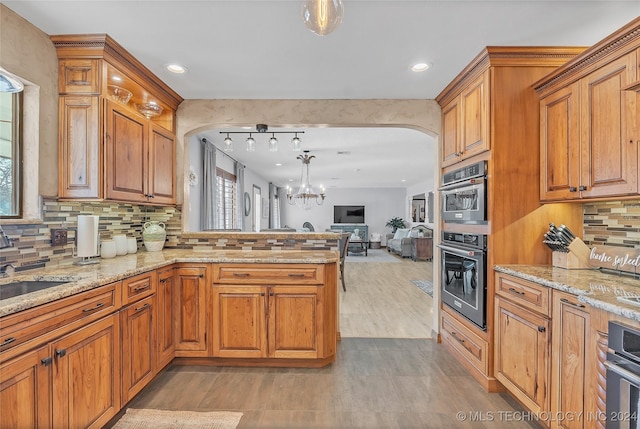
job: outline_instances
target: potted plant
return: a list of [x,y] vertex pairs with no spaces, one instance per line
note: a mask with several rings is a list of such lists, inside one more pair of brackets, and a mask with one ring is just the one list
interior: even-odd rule
[[406,222],[401,218],[399,217],[395,217],[391,219],[386,223],[386,226],[391,228],[392,229],[392,233],[395,233],[398,228],[405,228],[406,226]]

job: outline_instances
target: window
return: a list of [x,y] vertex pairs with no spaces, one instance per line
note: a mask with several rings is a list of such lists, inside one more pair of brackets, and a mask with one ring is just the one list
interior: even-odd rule
[[0,92],[0,218],[17,218],[21,216],[21,182],[20,178],[21,158],[21,110],[22,93],[16,93]]
[[237,210],[236,181],[236,176],[220,168],[216,168],[216,229],[232,229],[236,228]]

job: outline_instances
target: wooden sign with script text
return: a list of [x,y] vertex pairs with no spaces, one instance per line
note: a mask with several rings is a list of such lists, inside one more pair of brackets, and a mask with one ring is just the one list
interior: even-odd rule
[[638,272],[640,267],[640,249],[632,248],[627,248],[601,245],[592,247],[589,254],[589,264],[592,266],[608,268],[623,271],[634,272]]

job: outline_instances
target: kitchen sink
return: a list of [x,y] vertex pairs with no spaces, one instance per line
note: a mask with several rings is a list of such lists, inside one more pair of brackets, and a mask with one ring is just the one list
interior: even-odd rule
[[24,280],[0,285],[0,299],[6,299],[41,290],[67,283],[69,281],[59,281],[37,280]]

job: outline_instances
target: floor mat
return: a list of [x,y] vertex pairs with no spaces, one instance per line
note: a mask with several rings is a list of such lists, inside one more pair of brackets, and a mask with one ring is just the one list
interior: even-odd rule
[[417,286],[419,288],[432,297],[433,297],[433,285],[431,281],[423,280],[411,280],[411,282]]

